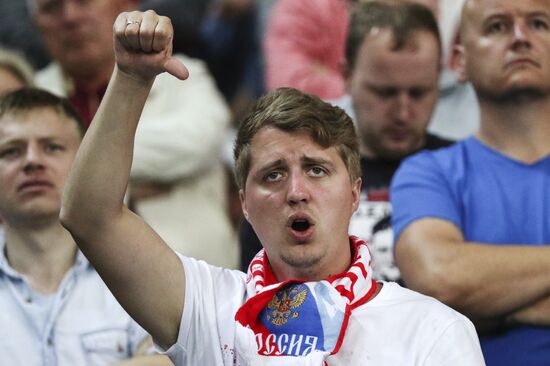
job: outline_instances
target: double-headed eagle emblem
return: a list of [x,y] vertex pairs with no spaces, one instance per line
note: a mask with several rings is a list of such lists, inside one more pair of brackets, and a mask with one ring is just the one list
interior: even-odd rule
[[279,326],[285,325],[289,319],[297,318],[299,315],[298,311],[292,311],[301,306],[304,302],[307,296],[307,287],[303,285],[299,285],[286,288],[276,293],[268,304],[267,307],[266,316],[267,320],[272,322],[272,324]]

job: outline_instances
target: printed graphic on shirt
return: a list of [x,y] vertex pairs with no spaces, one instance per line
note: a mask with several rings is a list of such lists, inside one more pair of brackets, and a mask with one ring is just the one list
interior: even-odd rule
[[293,284],[285,287],[275,294],[269,303],[261,312],[259,318],[264,329],[255,329],[259,354],[268,356],[281,355],[298,357],[307,355],[315,350],[326,351],[332,351],[336,346],[343,321],[345,305],[340,296],[335,296],[325,284],[317,283],[313,290],[306,284]]
[[276,294],[268,304],[266,310],[268,310],[265,315],[266,320],[271,322],[274,325],[281,326],[287,324],[289,318],[299,318],[299,312],[295,310],[302,306],[307,296],[308,291],[306,286],[297,286],[292,288],[284,289]]
[[395,264],[393,248],[393,231],[391,227],[391,220],[392,208],[388,198],[388,189],[380,189],[367,192],[361,192],[359,207],[350,220],[349,233],[359,237],[367,242],[370,251],[372,256],[372,266],[375,280],[394,281],[399,282],[401,278],[399,270]]
[[237,354],[234,347],[229,346],[228,344],[224,344],[221,348],[222,355],[224,360],[226,360],[226,362],[231,362],[231,364],[235,365],[239,364],[237,362]]

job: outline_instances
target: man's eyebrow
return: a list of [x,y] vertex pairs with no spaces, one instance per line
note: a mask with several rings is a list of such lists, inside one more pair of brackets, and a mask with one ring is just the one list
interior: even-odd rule
[[25,140],[20,138],[7,138],[5,139],[0,139],[0,145],[7,145],[16,144],[20,144],[25,142]]
[[501,9],[494,9],[496,10],[489,11],[485,14],[482,15],[482,24],[486,24],[486,23],[495,19],[509,18],[513,16],[512,15],[511,13]]
[[[304,155],[301,159],[302,164],[307,165],[317,165],[334,166],[331,160],[320,157]],[[273,169],[282,167],[287,165],[284,159],[277,159],[264,165],[260,167],[256,170],[255,175],[260,174],[260,175],[265,172]]]
[[389,85],[383,84],[376,82],[368,81],[364,81],[363,85],[366,87],[373,89],[386,89],[393,86]]
[[[17,144],[26,143],[30,140],[29,139],[25,137],[11,137],[13,138],[1,139],[0,140],[0,144],[4,145],[7,144]],[[59,136],[45,136],[37,138],[38,142],[43,143],[45,142],[60,141],[64,140],[64,138]]]
[[535,11],[527,13],[527,17],[537,17],[541,16],[546,18],[550,18],[550,12],[540,10],[536,10],[538,11]]
[[[504,10],[503,10],[498,9],[491,12],[488,12],[484,18],[485,21],[488,20],[495,18],[505,18],[510,17],[513,15],[511,13]],[[531,17],[541,16],[546,17],[550,17],[550,13],[549,11],[541,10],[534,10],[532,11],[526,11],[521,13],[522,16]]]
[[277,159],[277,160],[270,162],[262,166],[257,169],[256,174],[260,174],[262,173],[278,167],[280,167],[284,165],[284,160],[282,159]]
[[383,85],[379,84],[375,84],[371,82],[366,82],[365,81],[364,86],[365,87],[371,91],[378,93],[394,93],[399,90],[393,85],[387,85],[383,84]]
[[321,157],[307,156],[302,156],[301,161],[307,165],[316,165],[316,164],[329,166],[333,167],[333,163],[329,160]]

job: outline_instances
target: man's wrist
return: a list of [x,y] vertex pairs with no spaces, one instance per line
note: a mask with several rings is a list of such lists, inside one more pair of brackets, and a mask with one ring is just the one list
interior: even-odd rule
[[140,77],[134,74],[128,72],[115,65],[115,67],[113,75],[113,79],[119,82],[125,83],[124,85],[135,88],[151,88],[153,84],[156,77],[155,76],[149,77]]

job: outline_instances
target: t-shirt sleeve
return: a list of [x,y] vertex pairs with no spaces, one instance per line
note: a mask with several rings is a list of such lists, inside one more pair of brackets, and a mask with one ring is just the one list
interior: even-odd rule
[[139,348],[141,348],[143,344],[150,344],[150,347],[146,350],[146,354],[155,354],[155,350],[149,334],[136,322],[132,319],[129,324],[128,331],[128,335],[129,349],[132,356],[135,356],[137,353]]
[[484,366],[485,364],[478,337],[472,323],[467,318],[463,316],[450,324],[437,339],[427,357],[426,362],[422,365],[429,366]]
[[422,152],[403,161],[393,178],[390,193],[390,198],[392,206],[392,224],[394,231],[395,243],[400,235],[407,226],[416,220],[424,218],[437,218],[447,220],[460,228],[461,222],[458,202],[453,192],[446,174],[444,165],[434,157],[432,152]]
[[184,309],[182,314],[177,342],[165,352],[176,365],[221,365],[232,350],[235,324],[234,316],[239,306],[244,302],[245,294],[245,276],[243,272],[212,266],[203,261],[180,256],[185,272],[185,292]]

